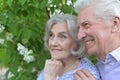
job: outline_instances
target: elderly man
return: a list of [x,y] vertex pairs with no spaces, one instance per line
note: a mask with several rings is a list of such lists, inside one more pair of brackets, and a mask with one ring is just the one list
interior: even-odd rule
[[[78,13],[78,24],[79,28],[78,37],[79,40],[83,40],[84,41],[86,46],[88,50],[88,54],[93,54],[97,56],[99,60],[99,62],[95,65],[97,66],[99,70],[101,75],[101,79],[104,80],[120,80],[120,4],[119,0],[77,0],[75,4],[75,9]],[[87,70],[83,69],[84,70],[78,71],[76,72],[75,76],[76,80],[95,80],[95,79]]]

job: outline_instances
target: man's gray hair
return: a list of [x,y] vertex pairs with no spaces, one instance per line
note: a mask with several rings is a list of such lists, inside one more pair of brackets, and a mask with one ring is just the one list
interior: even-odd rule
[[94,14],[98,17],[105,20],[106,22],[110,22],[108,21],[113,20],[113,18],[117,16],[118,17],[120,17],[120,1],[118,0],[77,0],[74,6],[75,6],[75,11],[78,13],[82,11],[84,9],[90,6],[94,6],[95,7],[94,10]]

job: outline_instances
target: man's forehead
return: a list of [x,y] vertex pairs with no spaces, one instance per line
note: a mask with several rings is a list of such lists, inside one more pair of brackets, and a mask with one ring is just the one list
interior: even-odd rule
[[80,18],[78,16],[77,24],[80,25],[81,24],[89,21],[88,18],[82,18],[84,17]]
[[94,17],[95,17],[95,10],[94,12],[95,5],[88,7],[83,10],[82,11],[78,13],[78,18],[77,22],[81,22],[81,23],[85,22]]

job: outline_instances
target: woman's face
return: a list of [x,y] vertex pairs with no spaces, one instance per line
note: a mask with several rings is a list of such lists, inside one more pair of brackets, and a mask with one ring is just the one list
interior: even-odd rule
[[48,42],[49,48],[51,55],[52,58],[57,59],[65,59],[70,57],[71,55],[71,50],[75,49],[77,45],[76,43],[71,37],[68,33],[68,31],[67,24],[65,23],[58,23],[54,25],[53,25],[50,31],[49,36],[50,36]]

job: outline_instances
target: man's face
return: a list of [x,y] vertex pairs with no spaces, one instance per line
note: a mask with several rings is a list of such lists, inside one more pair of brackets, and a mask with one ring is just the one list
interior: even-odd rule
[[79,28],[78,37],[79,40],[83,40],[84,41],[86,46],[88,50],[88,54],[92,54],[99,55],[100,57],[101,53],[104,54],[105,54],[105,52],[107,48],[109,43],[110,43],[111,31],[111,27],[106,24],[102,19],[95,16],[93,12],[94,12],[93,9],[94,11],[93,7],[90,7],[83,10],[83,11],[79,13],[78,18],[78,22],[77,20]]

